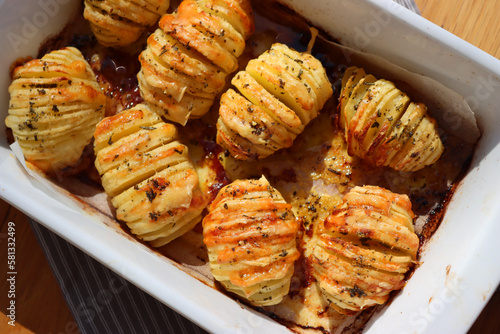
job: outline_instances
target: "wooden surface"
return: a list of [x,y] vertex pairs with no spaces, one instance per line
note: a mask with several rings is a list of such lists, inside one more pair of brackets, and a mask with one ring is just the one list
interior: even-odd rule
[[[7,261],[7,222],[14,222],[16,227],[16,272],[16,327],[12,328],[7,323],[9,319],[5,316],[0,316],[0,333],[78,333],[74,320],[65,302],[60,289],[24,215],[0,199],[0,219],[1,223],[0,242],[0,261],[1,265],[0,280],[0,311],[6,316],[8,290],[6,265]],[[500,21],[497,17],[500,10],[500,1],[492,0],[446,0],[415,0],[424,17],[500,59]],[[491,333],[500,333],[500,293],[496,292],[468,334]]]
[[[64,299],[60,288],[38,243],[25,215],[0,199],[0,219],[1,223],[0,242],[0,261],[1,265],[0,280],[0,322],[0,333],[35,333],[46,334],[50,333],[57,334],[61,333],[70,334],[76,334],[80,332]],[[8,324],[7,309],[9,301],[8,294],[11,289],[7,281],[9,269],[7,268],[8,254],[7,248],[8,244],[8,222],[13,222],[15,226],[16,263],[15,270],[15,293],[16,319],[14,328]]]
[[500,1],[494,0],[427,0],[414,0],[421,12],[422,16],[490,54],[500,59],[500,21],[497,14],[500,13]]

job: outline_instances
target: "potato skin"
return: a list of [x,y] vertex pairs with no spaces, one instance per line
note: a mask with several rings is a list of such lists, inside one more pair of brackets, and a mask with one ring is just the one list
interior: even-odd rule
[[253,304],[259,306],[278,304],[288,292],[295,261],[300,255],[296,247],[296,238],[299,226],[291,210],[291,205],[286,203],[279,192],[272,188],[264,177],[259,180],[238,180],[223,188],[209,207],[209,213],[203,220],[203,228],[204,242],[209,252],[210,266],[213,275],[227,290],[236,294]]
[[318,283],[324,297],[334,309],[343,314],[352,314],[374,305],[386,303],[391,292],[402,288],[405,283],[405,273],[415,264],[420,241],[413,229],[413,221],[414,215],[411,209],[411,203],[406,195],[396,194],[376,186],[353,187],[344,197],[342,205],[332,212],[330,216],[317,227],[312,238],[306,245],[305,255],[312,274]]

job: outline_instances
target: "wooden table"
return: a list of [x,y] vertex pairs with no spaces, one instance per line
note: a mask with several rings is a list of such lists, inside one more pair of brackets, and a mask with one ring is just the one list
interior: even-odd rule
[[[7,325],[8,319],[4,316],[0,316],[0,333],[78,333],[74,320],[64,299],[60,289],[25,217],[21,212],[0,199],[0,220],[1,224],[0,239],[0,261],[1,265],[0,280],[0,312],[6,315],[7,301],[7,286],[5,265],[7,261],[7,222],[15,222],[16,226],[17,267],[18,273],[16,283],[16,328]],[[447,1],[433,0],[415,0],[424,17],[457,35],[494,56],[500,59],[500,21],[497,16],[500,11],[500,1],[492,0],[451,0]],[[468,334],[491,333],[500,333],[500,293],[496,292]]]

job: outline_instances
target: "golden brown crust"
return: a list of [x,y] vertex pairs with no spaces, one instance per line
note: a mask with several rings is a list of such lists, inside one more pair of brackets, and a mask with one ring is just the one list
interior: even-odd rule
[[295,260],[299,257],[295,240],[298,229],[298,223],[295,219],[290,205],[286,203],[280,194],[272,188],[264,177],[259,180],[238,180],[222,189],[210,206],[208,215],[203,219],[204,242],[208,249],[212,274],[219,281],[230,291],[239,295],[255,305],[273,305],[279,303],[288,291]]
[[315,277],[326,300],[340,313],[351,314],[377,304],[382,304],[386,302],[391,291],[401,289],[404,285],[405,273],[414,265],[419,244],[419,237],[414,233],[412,223],[414,215],[411,209],[411,203],[406,195],[395,194],[382,188],[373,186],[354,187],[345,195],[341,206],[337,209],[321,224],[317,227],[312,238],[306,245],[305,255]]
[[6,119],[6,125],[12,129],[15,138],[18,142],[27,160],[46,173],[53,173],[78,162],[85,148],[91,141],[96,124],[104,117],[105,103],[105,97],[99,86],[89,65],[77,49],[70,47],[54,51],[38,59],[31,60],[22,66],[17,67],[13,73],[13,81],[9,88],[10,97],[9,114]]
[[140,91],[145,101],[151,105],[151,109],[167,119],[184,125],[191,118],[199,118],[209,110],[215,98],[225,86],[225,77],[238,68],[238,58],[245,49],[245,38],[253,32],[253,18],[249,1],[228,0],[206,1],[184,0],[174,13],[164,15],[159,22],[159,27],[148,39],[147,49],[140,54],[141,70],[138,75]]
[[159,19],[162,14],[166,13],[169,6],[169,0],[139,0],[135,1],[125,0],[85,0],[84,17],[90,22],[90,26],[99,43],[105,46],[110,46],[115,47],[124,46],[135,42],[148,27],[154,25]]
[[333,92],[331,85],[319,60],[306,53],[300,53],[290,49],[285,45],[277,43],[256,59],[251,60],[244,71],[240,71],[233,79],[232,83],[239,92],[231,89],[222,95],[217,126],[217,141],[235,158],[242,160],[253,158],[265,158],[280,149],[292,146],[294,140],[311,120],[315,118]]
[[165,123],[145,105],[141,104],[111,117],[104,118],[97,127],[95,134],[96,167],[101,175],[103,187],[116,209],[117,218],[127,223],[132,233],[156,247],[162,246],[186,232],[201,220],[201,213],[205,204],[204,197],[199,189],[198,176],[190,159],[187,147],[177,140],[177,131],[174,125]]
[[443,145],[438,133],[436,121],[428,114],[424,104],[411,102],[407,95],[396,88],[392,82],[376,78],[365,73],[361,68],[352,67],[346,70],[342,83],[343,86],[338,107],[339,111],[339,126],[344,129],[350,155],[361,157],[377,166],[387,166],[402,171],[415,171],[437,162],[444,149]]

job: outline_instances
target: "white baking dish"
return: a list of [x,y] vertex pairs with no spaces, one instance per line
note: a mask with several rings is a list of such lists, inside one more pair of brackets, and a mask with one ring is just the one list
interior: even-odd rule
[[[348,0],[290,0],[285,2],[303,16],[347,45],[379,55],[411,71],[433,78],[464,96],[475,113],[483,135],[477,148],[471,168],[453,197],[440,227],[422,253],[423,262],[404,289],[383,312],[375,316],[366,327],[366,333],[465,333],[495,290],[500,280],[500,223],[500,179],[497,175],[500,164],[500,61],[483,52],[391,1]],[[39,182],[28,175],[13,155],[4,136],[0,136],[0,196],[7,201],[86,252],[116,272],[211,332],[222,333],[271,333],[288,332],[284,327],[210,288],[180,270],[165,259],[112,227],[102,223],[97,216],[86,213],[77,202],[57,196],[43,196],[47,191]],[[1,120],[6,118],[8,104],[9,66],[17,57],[34,56],[43,38],[59,31],[77,6],[79,1],[61,0],[45,0],[36,1],[0,0],[0,43],[3,47],[0,66],[3,71],[0,81]],[[5,134],[5,126],[2,120],[0,132]],[[449,115],[450,122],[454,121],[453,115]]]

